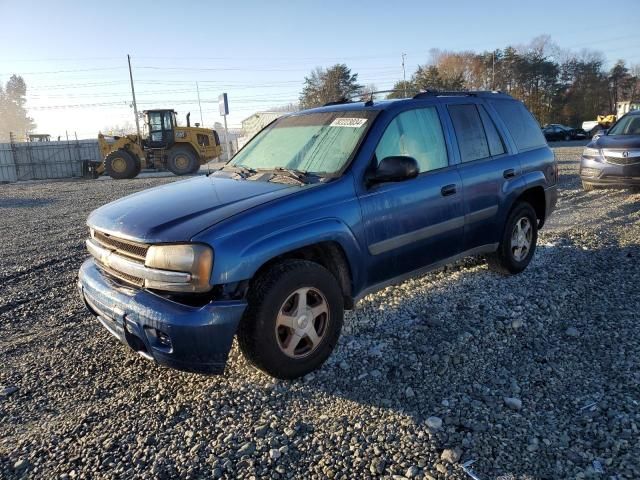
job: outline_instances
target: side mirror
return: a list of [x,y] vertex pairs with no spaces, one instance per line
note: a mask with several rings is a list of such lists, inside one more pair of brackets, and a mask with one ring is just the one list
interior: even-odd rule
[[606,135],[608,131],[608,129],[602,129],[600,130],[594,134],[592,138],[595,139],[596,139],[601,136]]
[[397,182],[415,178],[419,172],[419,168],[417,162],[413,157],[405,156],[390,156],[384,158],[379,164],[377,168],[368,178],[368,183],[373,184],[389,182]]

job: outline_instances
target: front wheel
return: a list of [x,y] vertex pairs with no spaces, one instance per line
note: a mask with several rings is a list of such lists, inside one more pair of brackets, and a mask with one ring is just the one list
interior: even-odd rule
[[173,173],[180,176],[194,173],[199,166],[199,163],[194,152],[190,149],[185,147],[176,147],[170,151],[168,156],[167,165],[168,169]]
[[250,363],[272,376],[282,379],[293,379],[304,375],[320,367],[333,351],[340,334],[343,318],[343,297],[335,277],[323,267],[313,262],[298,260],[290,260],[276,265],[260,276],[251,286],[248,296],[248,306],[238,329],[238,341],[241,350]]
[[131,153],[124,149],[119,149],[109,153],[104,160],[104,168],[106,173],[111,177],[115,179],[130,179],[135,177],[139,174],[141,166],[139,160]]
[[519,202],[513,208],[507,219],[502,238],[496,252],[489,254],[487,258],[490,269],[502,274],[509,275],[520,273],[528,266],[535,252],[538,232],[536,214],[532,206],[526,202]]

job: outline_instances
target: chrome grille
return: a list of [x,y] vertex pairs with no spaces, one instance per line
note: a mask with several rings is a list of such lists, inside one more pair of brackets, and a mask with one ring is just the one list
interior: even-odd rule
[[100,269],[102,269],[104,272],[113,277],[124,282],[141,288],[144,284],[144,279],[130,275],[126,273],[117,271],[106,266],[99,262],[96,262]]
[[[120,238],[95,230],[92,237],[94,242],[102,247],[137,263],[143,264],[148,250],[148,245],[143,244]],[[118,270],[106,265],[97,258],[94,257],[99,268],[108,275],[127,284],[141,288],[144,284],[144,279]]]
[[630,165],[640,163],[640,157],[618,157],[604,156],[605,160],[607,163],[619,165]]
[[610,164],[621,165],[631,165],[640,163],[640,149],[603,149],[602,151],[605,161]]
[[121,255],[144,262],[148,248],[148,245],[142,244],[119,238],[95,230],[93,239],[109,250],[114,250]]

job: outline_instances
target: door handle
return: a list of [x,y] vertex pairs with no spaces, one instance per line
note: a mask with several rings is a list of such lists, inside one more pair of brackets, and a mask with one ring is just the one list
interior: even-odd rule
[[452,184],[444,186],[441,189],[441,195],[444,196],[448,196],[453,195],[457,192],[457,188],[455,184]]
[[508,170],[504,170],[503,175],[504,178],[507,179],[512,178],[516,176],[516,173],[514,169],[506,169]]

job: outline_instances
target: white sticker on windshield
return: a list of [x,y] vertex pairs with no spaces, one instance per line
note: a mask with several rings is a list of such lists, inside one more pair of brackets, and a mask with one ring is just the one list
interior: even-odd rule
[[345,127],[358,128],[362,126],[366,123],[367,119],[363,118],[354,118],[340,117],[342,118],[337,118],[333,120],[330,126],[337,127]]

